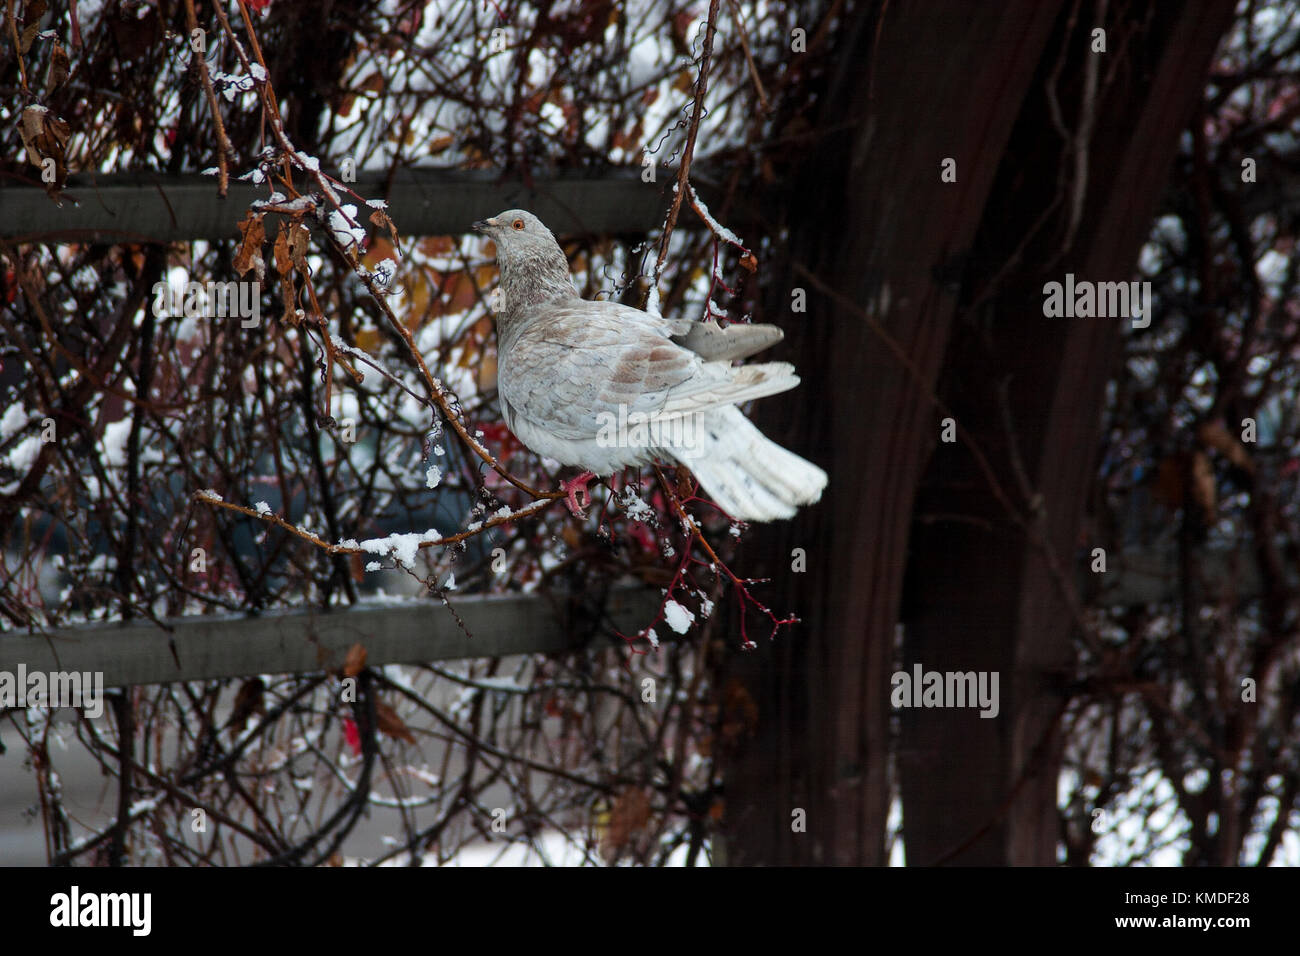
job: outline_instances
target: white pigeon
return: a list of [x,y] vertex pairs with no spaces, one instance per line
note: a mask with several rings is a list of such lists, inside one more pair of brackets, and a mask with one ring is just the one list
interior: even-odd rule
[[675,320],[613,302],[582,300],[572,282],[566,257],[548,228],[530,212],[514,209],[474,224],[474,228],[494,241],[500,274],[496,320],[498,335],[498,387],[505,423],[521,442],[537,454],[584,471],[563,485],[573,512],[580,513],[575,494],[597,476],[606,476],[625,468],[667,459],[689,468],[714,502],[733,519],[758,522],[793,517],[798,507],[818,501],[828,480],[825,471],[766,438],[741,412],[737,404],[793,389],[800,382],[790,363],[778,362],[739,366],[731,364],[779,341],[784,334],[773,325],[732,324],[724,329],[713,321]]

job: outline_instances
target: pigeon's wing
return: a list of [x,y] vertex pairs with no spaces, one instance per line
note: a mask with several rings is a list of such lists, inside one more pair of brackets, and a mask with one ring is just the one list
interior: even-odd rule
[[746,358],[770,347],[783,339],[784,333],[777,325],[734,323],[723,328],[715,320],[696,321],[689,318],[672,319],[615,303],[601,303],[609,308],[610,316],[626,324],[638,324],[669,337],[677,344],[697,354],[706,361],[733,361]]
[[790,365],[783,363],[736,367],[720,362],[710,363],[670,339],[677,323],[614,303],[576,300],[562,305],[551,303],[539,307],[541,313],[530,317],[500,359],[499,390],[514,413],[562,438],[578,440],[595,436],[609,416],[643,416],[645,421],[666,420],[787,390],[799,382]]
[[696,355],[673,344],[657,323],[620,316],[619,311],[637,312],[615,304],[576,300],[570,304],[542,306],[545,315],[530,317],[523,330],[499,359],[498,388],[515,413],[565,439],[583,439],[597,435],[605,413],[617,415],[622,404],[628,414],[652,415],[663,406],[671,390],[689,381],[702,363]]

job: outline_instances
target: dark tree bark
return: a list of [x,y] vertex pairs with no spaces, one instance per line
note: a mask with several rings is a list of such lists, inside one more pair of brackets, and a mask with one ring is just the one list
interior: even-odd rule
[[[1081,280],[1129,282],[1184,128],[1200,98],[1209,64],[1235,6],[1228,0],[1177,5],[1111,6],[1105,55],[1089,52],[1093,22],[1081,17],[1071,35],[1058,23],[1011,139],[977,238],[963,293],[967,309],[954,330],[944,371],[944,392],[954,412],[996,470],[998,481],[1029,528],[1019,530],[963,444],[939,444],[921,487],[911,548],[908,612],[905,616],[905,667],[1000,673],[1001,709],[996,719],[980,718],[975,710],[915,709],[901,712],[900,771],[908,861],[916,864],[1053,865],[1058,859],[1059,718],[1065,708],[1078,601],[1066,598],[1079,550],[1083,504],[1094,474],[1105,385],[1113,371],[1126,318],[1052,319],[1043,317],[1044,284],[1072,273]],[[1099,89],[1090,141],[1068,143],[1056,132],[1046,91],[1057,68],[1058,51],[1067,51],[1054,88],[1068,127],[1080,130],[1090,58],[1099,57]],[[1077,214],[1071,212],[1076,144],[1086,149],[1087,187]],[[1013,263],[1001,288],[982,305],[973,302],[1008,260]],[[1041,229],[1034,230],[1058,194],[1064,198]]]
[[[913,497],[935,434],[933,386],[943,359],[965,251],[971,246],[1004,146],[1054,20],[1056,4],[1031,1],[999,5],[952,3],[888,6],[882,24],[870,7],[849,23],[834,61],[846,67],[829,81],[816,140],[792,188],[788,280],[774,291],[775,307],[789,312],[793,287],[807,290],[808,312],[785,320],[789,350],[804,380],[796,400],[760,403],[765,429],[827,468],[832,480],[822,503],[790,522],[756,532],[746,562],[776,561],[763,572],[775,578],[768,593],[776,610],[796,609],[804,623],[731,664],[757,704],[758,724],[732,763],[726,791],[727,863],[883,863],[890,789],[888,696]],[[948,156],[959,160],[959,183],[940,184],[940,162]],[[909,369],[865,320],[869,313],[904,353]],[[805,573],[791,573],[790,553],[802,547],[811,560]],[[806,811],[807,833],[792,832],[792,812]]]
[[[1028,512],[1033,490],[1042,495],[1041,535],[1061,569],[1071,569],[1083,496],[1091,479],[1102,389],[1112,366],[1120,320],[1048,320],[1043,317],[1042,276],[1127,280],[1188,111],[1198,98],[1215,43],[1231,17],[1232,2],[1204,0],[1174,11],[1152,1],[1110,11],[1106,54],[1089,54],[1092,8],[1082,10],[1065,45],[1070,5],[1047,3],[885,5],[864,7],[845,26],[833,61],[849,66],[827,80],[817,138],[792,186],[788,281],[772,298],[788,312],[791,286],[808,289],[808,312],[785,320],[790,354],[805,380],[796,401],[760,403],[765,430],[827,467],[832,482],[821,505],[786,524],[756,533],[750,562],[771,554],[772,605],[804,617],[794,632],[727,663],[756,704],[757,723],[728,766],[724,860],[733,864],[883,863],[890,792],[890,676],[902,662],[897,639],[905,571],[911,561],[907,659],[938,670],[1001,670],[1002,711],[995,720],[952,709],[903,712],[901,766],[908,862],[1055,862],[1056,739],[1044,736],[1060,707],[1060,672],[1068,664],[1071,618],[1040,550],[1008,530],[1008,516],[964,446],[938,445],[940,372],[958,419],[988,456],[1016,508]],[[1082,66],[1088,55],[1103,56],[1101,76],[1115,70],[1087,149],[1089,178],[1072,242],[1049,268],[1047,256],[1061,247],[1071,196],[1061,162],[1065,139],[1048,118],[1043,83],[1064,59],[1057,85],[1067,128],[1075,127]],[[1029,496],[1014,477],[997,389],[1004,380]],[[959,513],[989,525],[918,523],[909,556],[914,502],[920,515]],[[790,571],[794,547],[813,558],[803,575]],[[940,163],[956,159],[957,182],[940,182]],[[792,832],[793,810],[805,810],[807,833]],[[1048,212],[1059,187],[1067,205]],[[986,288],[993,297],[969,308]]]

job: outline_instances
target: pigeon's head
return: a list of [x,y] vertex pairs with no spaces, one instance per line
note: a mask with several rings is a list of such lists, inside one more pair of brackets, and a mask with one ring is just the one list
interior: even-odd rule
[[537,257],[558,248],[558,244],[549,229],[532,213],[521,209],[510,209],[491,218],[473,223],[474,229],[492,239],[497,247],[498,258],[504,263],[530,257]]
[[510,308],[563,296],[573,296],[575,292],[570,278],[568,261],[552,233],[536,216],[522,209],[512,209],[473,224],[474,229],[492,239],[495,243],[497,260],[501,271],[502,293]]

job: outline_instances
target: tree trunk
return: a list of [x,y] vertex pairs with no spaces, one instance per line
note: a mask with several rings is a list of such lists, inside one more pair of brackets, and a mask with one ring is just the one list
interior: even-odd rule
[[[989,5],[954,0],[922,5],[888,4],[881,23],[877,6],[867,5],[842,27],[816,138],[791,187],[789,255],[768,262],[789,269],[786,283],[773,283],[773,301],[788,335],[784,357],[795,361],[805,384],[790,397],[759,403],[760,423],[769,434],[826,467],[831,481],[822,503],[789,522],[752,532],[753,545],[740,560],[774,579],[756,590],[777,612],[796,611],[804,623],[728,661],[731,683],[756,703],[757,723],[728,763],[722,859],[731,864],[877,864],[886,862],[885,827],[890,801],[888,695],[913,498],[935,436],[934,384],[945,353],[964,257],[975,236],[1004,147],[1060,5],[1036,0]],[[940,182],[941,162],[951,156],[958,164],[957,183]],[[794,288],[806,290],[808,313],[790,315]],[[806,573],[792,571],[791,552],[799,547],[809,556]],[[869,316],[905,356],[905,363],[871,324]],[[795,831],[797,810],[805,813],[806,832]]]
[[[1064,18],[1053,32],[1035,83],[1016,126],[978,235],[962,301],[971,304],[1009,260],[1001,285],[954,330],[945,365],[944,391],[955,416],[990,462],[1006,495],[1031,526],[1024,534],[992,491],[966,444],[939,444],[918,495],[905,616],[904,670],[998,672],[1002,705],[996,718],[981,718],[975,709],[908,709],[901,713],[900,770],[908,863],[1053,865],[1057,862],[1060,729],[1079,603],[1067,598],[1079,549],[1093,546],[1080,538],[1084,499],[1093,478],[1105,390],[1128,318],[1045,318],[1044,282],[1078,280],[1129,282],[1182,131],[1202,94],[1207,68],[1235,5],[1228,0],[1202,2],[1121,9],[1106,23],[1107,53],[1090,52],[1093,23],[1082,16],[1068,38]],[[1075,151],[1056,131],[1046,93],[1061,50],[1069,50],[1055,86],[1067,126],[1076,132],[1090,65],[1100,68],[1095,127],[1086,147],[1087,177],[1073,242],[1067,245],[1075,176]],[[1034,228],[1057,195],[1065,198],[1039,231]]]

